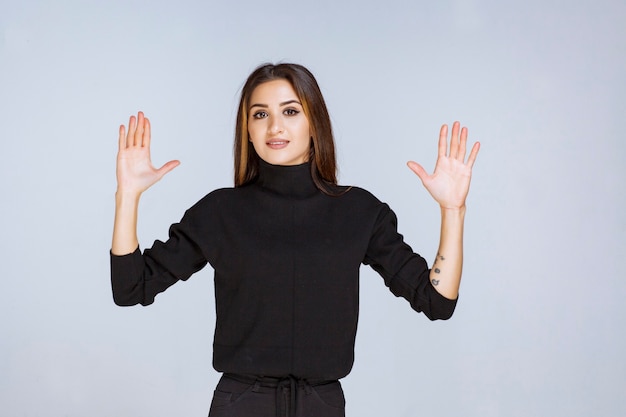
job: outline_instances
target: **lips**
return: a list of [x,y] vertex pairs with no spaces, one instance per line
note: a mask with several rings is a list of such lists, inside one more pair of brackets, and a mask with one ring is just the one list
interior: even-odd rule
[[280,139],[272,139],[266,142],[266,143],[269,148],[277,150],[278,149],[282,149],[286,147],[289,143],[289,141],[288,140]]

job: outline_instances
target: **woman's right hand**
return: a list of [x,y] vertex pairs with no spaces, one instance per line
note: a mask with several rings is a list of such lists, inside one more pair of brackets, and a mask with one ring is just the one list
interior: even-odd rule
[[169,161],[157,170],[152,164],[150,156],[150,141],[151,137],[150,124],[149,120],[145,118],[143,113],[139,112],[137,117],[131,116],[129,121],[127,134],[125,125],[121,125],[119,131],[119,148],[117,158],[117,173],[118,193],[139,195],[148,188],[158,181],[167,173],[180,164],[180,162],[176,160]]

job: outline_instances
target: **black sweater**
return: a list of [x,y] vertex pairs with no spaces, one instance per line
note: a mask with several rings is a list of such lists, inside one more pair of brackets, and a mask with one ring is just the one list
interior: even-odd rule
[[423,312],[431,319],[448,319],[452,314],[457,301],[444,298],[430,285],[428,264],[406,244],[396,228],[396,217],[388,206],[363,189],[353,187],[339,196],[329,196],[318,190],[312,181],[309,164],[287,167],[274,166],[261,162],[259,180],[247,186],[213,191],[188,210],[180,222],[171,226],[167,242],[156,241],[152,248],[122,256],[111,256],[112,287],[114,300],[118,305],[151,304],[155,296],[179,280],[185,280],[209,263],[215,271],[216,322],[213,362],[215,369],[223,372],[281,377],[289,375],[312,379],[339,379],[348,374],[353,364],[355,338],[357,326],[360,264],[368,264],[380,274],[393,294],[406,298],[415,310]]

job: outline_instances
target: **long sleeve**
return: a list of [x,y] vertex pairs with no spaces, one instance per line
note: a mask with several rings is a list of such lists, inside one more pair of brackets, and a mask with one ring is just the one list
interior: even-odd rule
[[429,278],[430,271],[424,258],[413,252],[410,246],[405,243],[402,236],[397,230],[397,219],[394,212],[384,203],[375,223],[363,263],[369,265],[383,277],[385,284],[395,296],[405,298],[414,310],[422,312],[431,320],[451,318],[458,300],[450,300],[438,293],[430,283]]
[[152,247],[142,253],[138,247],[133,253],[121,256],[110,254],[111,270],[111,281],[114,301],[117,305],[126,306],[138,304],[147,305],[153,303],[156,295],[165,290],[179,280],[186,280],[194,273],[203,268],[207,263],[207,258],[201,247],[201,236],[205,235],[199,226],[197,209],[193,208],[188,210],[180,223],[173,224],[169,231],[169,237],[166,242],[155,241]]

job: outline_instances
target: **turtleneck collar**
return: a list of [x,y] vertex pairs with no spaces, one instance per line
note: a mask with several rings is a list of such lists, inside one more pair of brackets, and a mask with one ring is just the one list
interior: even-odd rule
[[312,179],[311,174],[311,165],[309,162],[298,165],[290,166],[285,166],[273,165],[261,160],[259,162],[259,175],[256,184],[273,192],[281,195],[299,198],[311,196],[319,191]]

